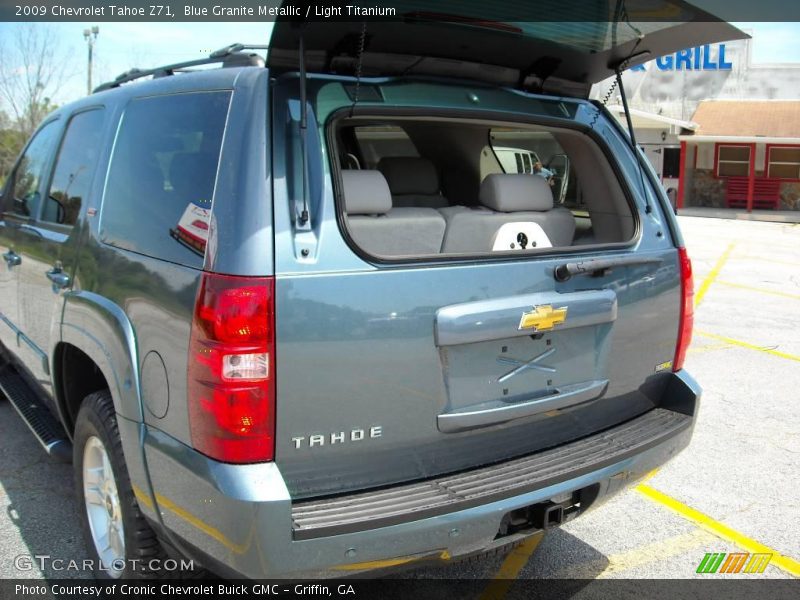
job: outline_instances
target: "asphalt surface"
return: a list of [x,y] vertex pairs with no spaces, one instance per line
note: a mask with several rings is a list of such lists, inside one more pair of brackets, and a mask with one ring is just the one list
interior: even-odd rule
[[[796,524],[800,523],[800,401],[800,225],[680,217],[680,221],[694,267],[696,299],[694,338],[686,366],[705,389],[700,415],[690,447],[641,486],[622,493],[605,504],[537,541],[529,542],[510,555],[472,562],[419,567],[405,572],[406,577],[461,578],[691,578],[706,552],[767,552],[775,555],[763,574],[723,575],[732,578],[781,578],[799,575],[800,541]],[[35,554],[79,560],[87,555],[80,532],[70,466],[48,459],[7,402],[0,400],[0,578],[22,577],[83,576],[74,572],[55,572],[50,568],[18,571],[14,557]],[[525,585],[522,581],[512,581],[500,595]],[[707,520],[698,525],[698,514]]]

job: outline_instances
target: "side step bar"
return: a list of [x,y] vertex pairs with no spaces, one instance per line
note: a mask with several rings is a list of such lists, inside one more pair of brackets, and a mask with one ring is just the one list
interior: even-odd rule
[[50,411],[30,388],[23,378],[7,365],[0,373],[0,388],[23,420],[28,426],[47,453],[51,456],[65,462],[72,462],[72,446],[62,426]]

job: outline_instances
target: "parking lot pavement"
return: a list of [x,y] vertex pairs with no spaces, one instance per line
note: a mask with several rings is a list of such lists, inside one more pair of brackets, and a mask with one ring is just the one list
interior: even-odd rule
[[[800,226],[684,217],[679,218],[694,266],[696,298],[695,335],[686,366],[705,389],[699,419],[690,447],[643,484],[540,539],[530,540],[508,556],[473,562],[420,567],[404,572],[406,577],[487,578],[697,578],[696,569],[706,552],[742,552],[774,554],[764,573],[728,575],[723,577],[800,577],[800,536],[796,535],[800,512],[797,490],[800,485],[800,316]],[[42,577],[56,574],[38,569],[18,573],[13,558],[21,554],[49,554],[55,558],[82,559],[86,554],[79,531],[77,507],[73,500],[71,467],[48,460],[7,403],[0,401],[0,577]],[[524,589],[525,581],[504,581],[485,596],[496,598]]]
[[86,555],[79,524],[79,514],[73,495],[72,467],[49,458],[8,402],[3,399],[0,403],[0,579],[10,578],[73,577],[90,575],[74,571],[63,571],[56,573],[44,558],[45,570],[28,561],[32,555],[48,555],[54,558],[82,560]]

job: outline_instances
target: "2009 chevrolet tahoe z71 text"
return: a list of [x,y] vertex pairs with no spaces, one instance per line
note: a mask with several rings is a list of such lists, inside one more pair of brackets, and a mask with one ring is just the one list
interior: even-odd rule
[[[593,23],[598,34],[566,46],[558,40],[587,23],[444,22],[423,16],[366,23],[276,21],[266,64],[239,44],[199,61],[124,75],[48,116],[24,150],[3,192],[0,338],[5,361],[0,386],[50,453],[72,457],[84,528],[99,577],[150,575],[144,558],[178,554],[226,577],[305,578],[366,571],[374,561],[405,557],[460,556],[500,547],[572,518],[671,458],[689,443],[701,390],[682,367],[692,325],[692,272],[674,216],[651,169],[603,106],[586,100],[590,84],[660,54],[742,35],[724,22],[645,23],[640,38],[628,24]],[[225,68],[186,72],[192,65],[215,62]],[[531,168],[531,156],[543,161],[547,177]]]

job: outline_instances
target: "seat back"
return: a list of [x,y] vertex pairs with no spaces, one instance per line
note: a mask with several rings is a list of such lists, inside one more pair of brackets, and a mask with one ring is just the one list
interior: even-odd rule
[[448,206],[448,200],[441,194],[439,176],[433,163],[429,159],[414,157],[383,157],[378,164],[378,170],[386,177],[392,197],[393,205],[397,207],[416,207],[439,208]]
[[450,253],[469,253],[524,249],[535,247],[568,246],[572,244],[575,230],[575,220],[568,208],[554,207],[551,188],[545,178],[527,174],[493,174],[486,177],[481,185],[479,196],[482,206],[475,208],[460,206],[439,209],[448,224],[441,252]]
[[436,254],[440,251],[445,229],[445,221],[437,211],[431,208],[393,208],[391,194],[385,178],[380,172],[369,170],[342,170],[344,204],[349,232],[357,244],[366,251],[377,256],[398,256]]

